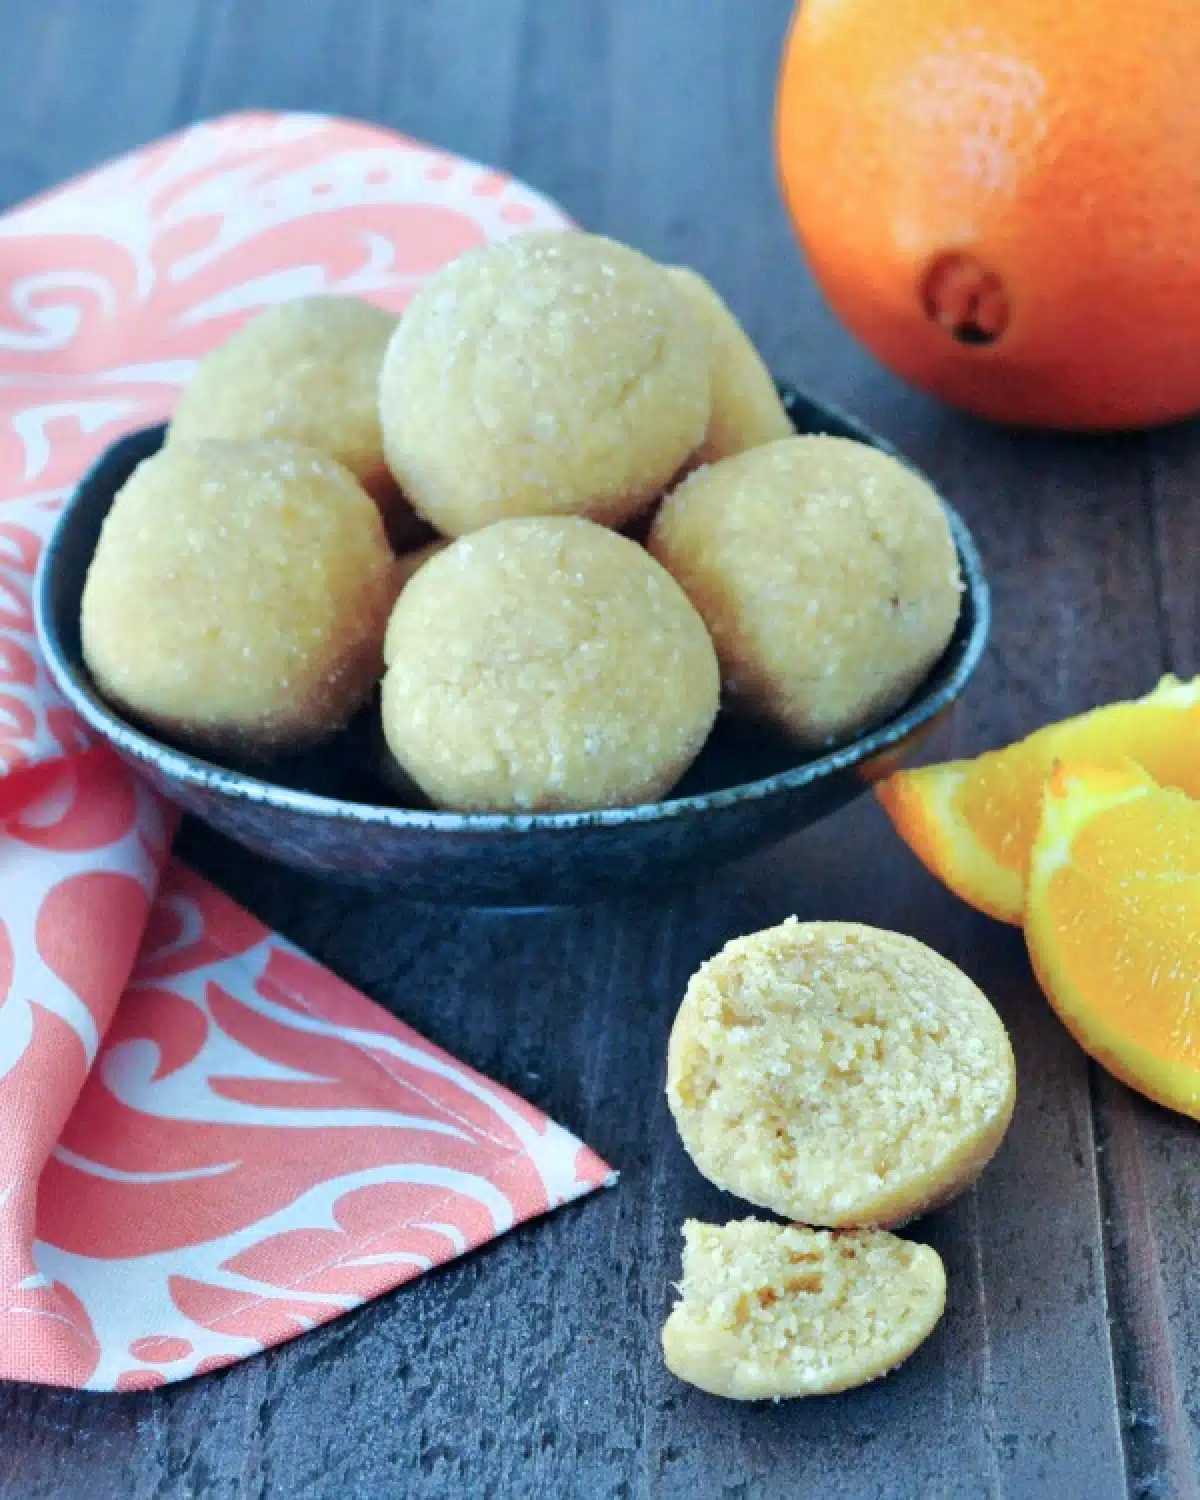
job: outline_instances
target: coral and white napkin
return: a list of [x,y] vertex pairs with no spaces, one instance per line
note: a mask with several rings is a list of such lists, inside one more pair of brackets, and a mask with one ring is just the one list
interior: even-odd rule
[[169,857],[174,815],[106,749],[90,740],[56,695],[37,653],[30,608],[32,573],[61,503],[92,458],[124,430],[164,418],[198,356],[269,302],[322,291],[362,295],[398,310],[432,271],[474,244],[532,227],[564,225],[559,210],[510,178],[377,129],[317,116],[251,114],[200,125],[124,158],[0,218],[0,1377],[103,1390],[139,1390],[215,1369],[300,1333],[606,1181],[609,1168],[585,1146],[524,1102],[437,1050]]

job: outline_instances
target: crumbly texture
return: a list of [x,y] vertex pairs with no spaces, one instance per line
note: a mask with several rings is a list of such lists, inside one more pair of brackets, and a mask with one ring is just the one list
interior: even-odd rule
[[243,755],[262,755],[315,742],[340,727],[369,696],[382,670],[382,638],[396,588],[395,565],[377,508],[353,476],[330,457],[302,445],[282,442],[177,440],[140,465],[118,494],[105,522],[81,600],[84,657],[100,690],[120,708],[186,742]]
[[946,1287],[944,1267],[935,1250],[874,1230],[834,1232],[750,1219],[718,1226],[688,1220],[684,1226],[683,1275],[679,1300],[663,1327],[662,1342],[667,1367],[678,1377],[710,1393],[743,1401],[825,1395],[852,1388],[883,1376],[915,1351],[937,1324],[944,1310]]
[[700,274],[688,267],[667,267],[668,273],[706,330],[709,339],[712,410],[707,434],[693,461],[698,465],[714,462],[793,435],[794,427],[784,408],[776,386],[755,347],[726,303]]
[[693,976],[673,1026],[668,1051],[667,1098],[685,1146],[703,1175],[726,1190],[799,1222],[833,1227],[896,1226],[951,1198],[971,1183],[996,1151],[1009,1124],[1015,1101],[1015,1066],[1005,1027],[986,998],[957,967],[912,938],[848,923],[800,923],[794,920],[731,942]]
[[956,551],[944,510],[929,485],[900,462],[865,444],[824,436],[794,436],[700,469],[667,498],[656,516],[647,547],[679,581],[710,627],[720,659],[729,708],[778,724],[801,746],[817,749],[847,738],[897,709],[930,671],[949,642],[959,613],[961,586]]
[[355,475],[380,506],[399,541],[411,533],[414,521],[385,463],[378,413],[379,374],[387,344],[398,322],[393,314],[353,296],[302,297],[267,309],[202,358],[180,398],[169,428],[169,441],[207,438],[284,440],[304,443],[330,455]]
[[460,536],[501,518],[574,513],[617,526],[646,506],[674,476],[704,437],[711,411],[706,333],[664,269],[633,250],[598,236],[574,232],[534,232],[476,249],[448,266],[413,298],[387,350],[380,383],[380,408],[387,459],[400,486],[420,512],[444,535]]
[[715,654],[704,624],[670,576],[632,541],[580,518],[530,518],[500,522],[459,541],[424,564],[401,592],[387,630],[389,665],[382,693],[385,738],[401,767],[434,803],[448,808],[505,812],[585,809],[655,800],[669,790],[700,750],[715,720],[720,686]]

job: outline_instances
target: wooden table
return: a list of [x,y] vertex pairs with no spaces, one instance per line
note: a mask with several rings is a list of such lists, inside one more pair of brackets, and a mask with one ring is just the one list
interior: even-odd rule
[[[481,1497],[892,1500],[968,1497],[1075,1500],[1192,1496],[1200,1383],[1200,1307],[1189,1300],[1200,1219],[1191,1184],[1197,1132],[1091,1068],[1039,998],[1018,934],[969,912],[924,874],[866,799],[808,834],[670,899],[522,916],[420,909],[285,874],[190,829],[188,855],[262,916],[434,1039],[571,1125],[623,1172],[621,1183],[281,1350],[183,1388],[123,1398],[0,1389],[0,1497],[104,1500],[180,1497]],[[776,370],[846,404],[923,464],[975,528],[994,587],[996,622],[991,651],[941,750],[968,754],[1103,699],[1146,690],[1164,669],[1196,672],[1199,444],[1194,428],[1097,442],[1011,435],[965,420],[904,389],[851,346],[808,280],[777,200],[768,145],[773,79],[790,0],[75,0],[5,0],[0,6],[0,199],[10,202],[187,120],[250,104],[326,109],[369,117],[513,170],[556,197],[580,220],[666,259],[696,263],[729,298]],[[893,1379],[849,1396],[762,1409],[719,1403],[677,1383],[662,1368],[657,1337],[678,1268],[681,1218],[739,1211],[698,1177],[680,1148],[661,1095],[664,1038],[688,973],[728,938],[791,914],[861,919],[913,933],[961,963],[1000,1007],[1017,1051],[1021,1095],[1009,1140],[977,1189],[918,1227],[947,1261],[950,1303],[942,1328]]]

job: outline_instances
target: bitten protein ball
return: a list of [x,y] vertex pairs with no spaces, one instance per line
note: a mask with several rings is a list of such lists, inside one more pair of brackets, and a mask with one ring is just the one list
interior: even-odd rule
[[730,709],[775,723],[802,746],[816,749],[845,739],[900,707],[931,669],[951,638],[959,612],[961,588],[955,545],[944,510],[928,484],[900,462],[864,444],[828,436],[786,438],[699,470],[669,495],[659,510],[647,544],[651,553],[676,577],[707,623],[717,648]]
[[121,708],[183,741],[236,754],[261,755],[314,743],[338,728],[368,698],[382,670],[382,641],[396,586],[395,566],[378,510],[357,481],[330,457],[300,444],[253,441],[176,441],[140,465],[121,490],[104,524],[82,595],[82,635],[85,660],[102,693]]
[[203,357],[182,393],[170,425],[169,441],[204,438],[275,439],[302,442],[336,459],[357,478],[392,520],[415,525],[385,464],[378,414],[378,382],[384,352],[398,321],[394,315],[357,297],[328,295],[301,298],[269,308]]
[[754,346],[728,306],[706,279],[689,267],[668,267],[668,273],[706,330],[709,338],[712,393],[712,412],[705,439],[692,461],[697,464],[710,463],[795,434],[773,379]]
[[680,1297],[663,1327],[662,1342],[666,1366],[680,1378],[712,1394],[739,1400],[775,1400],[840,1392],[884,1376],[915,1351],[940,1320],[946,1299],[945,1271],[937,1251],[881,1231],[829,1231],[748,1219],[719,1226],[687,1220]]
[[719,1187],[798,1222],[831,1227],[894,1227],[952,1198],[975,1179],[1003,1140],[1015,1104],[1015,1064],[1005,1028],[984,994],[953,964],[912,938],[855,924],[792,920],[732,941],[693,975],[674,1023],[668,1047],[667,1098],[684,1144],[701,1172]]
[[423,564],[401,592],[387,630],[388,665],[382,700],[384,735],[401,768],[437,806],[472,811],[558,811],[633,804],[658,798],[672,787],[704,744],[717,711],[719,683],[715,653],[702,621],[670,576],[634,542],[581,518],[528,518],[497,523],[458,541]]
[[380,382],[380,408],[385,451],[394,476],[417,510],[442,534],[460,536],[500,519],[534,515],[579,514],[616,527],[656,498],[704,438],[710,415],[708,334],[664,269],[625,245],[579,232],[535,232],[473,250],[443,270],[414,297],[388,346]]

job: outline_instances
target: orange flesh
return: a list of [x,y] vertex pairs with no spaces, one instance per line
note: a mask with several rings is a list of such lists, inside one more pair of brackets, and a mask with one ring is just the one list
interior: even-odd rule
[[[1099,811],[1075,834],[1066,852],[1067,862],[1054,869],[1044,888],[1044,919],[1053,935],[1050,983],[1068,984],[1073,994],[1056,996],[1086,1030],[1086,1015],[1095,1014],[1123,1038],[1161,1059],[1200,1068],[1200,804],[1174,791],[1152,791],[1139,798]],[[1087,796],[1084,786],[1066,795]]]
[[952,800],[952,807],[997,864],[1022,873],[1038,826],[1040,786],[1056,760],[1081,759],[1105,761],[1136,760],[1158,783],[1200,794],[1200,706],[1160,705],[1144,700],[1137,703],[1119,703],[1042,730],[1008,750],[986,754],[975,760]]

